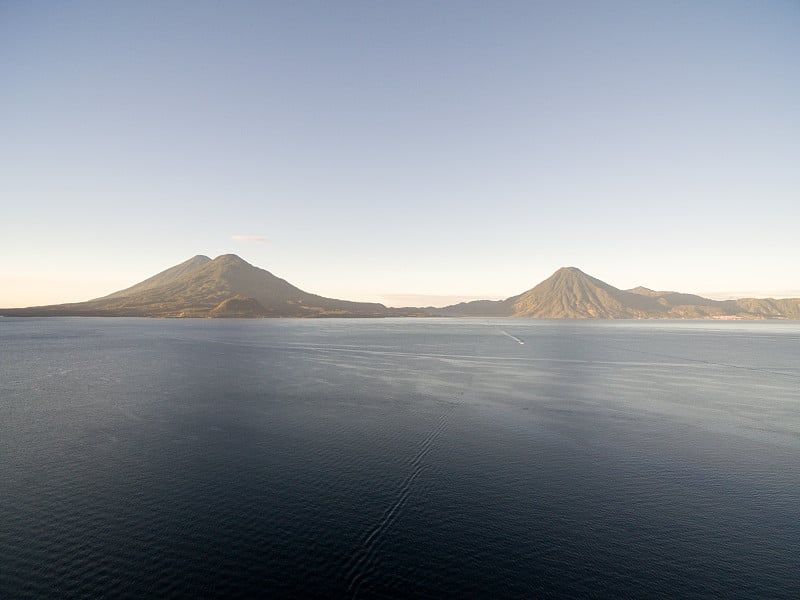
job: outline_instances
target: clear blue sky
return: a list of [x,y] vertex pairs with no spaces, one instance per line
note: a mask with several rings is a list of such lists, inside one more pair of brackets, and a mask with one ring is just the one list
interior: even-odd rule
[[573,265],[612,284],[707,293],[800,294],[800,4],[796,2],[434,2],[155,2],[3,2],[0,10],[0,307],[83,300],[122,288],[192,256],[233,252],[311,292],[357,300],[415,303],[399,294],[430,295],[431,304],[464,297],[505,297],[530,288],[560,266]]

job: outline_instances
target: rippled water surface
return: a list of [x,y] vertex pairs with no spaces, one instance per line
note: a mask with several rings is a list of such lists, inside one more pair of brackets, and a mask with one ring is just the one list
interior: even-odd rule
[[800,325],[793,323],[627,322],[555,322],[508,320],[260,320],[20,319],[0,318],[0,597],[200,597],[204,596],[506,598],[559,597],[800,597]]

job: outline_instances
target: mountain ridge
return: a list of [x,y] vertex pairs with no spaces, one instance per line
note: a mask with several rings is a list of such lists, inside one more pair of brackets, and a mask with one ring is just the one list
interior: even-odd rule
[[196,255],[186,261],[160,272],[153,276],[141,282],[130,287],[113,293],[101,298],[116,298],[130,295],[155,288],[170,282],[209,263],[212,259],[204,255]]
[[545,280],[523,293],[498,301],[476,300],[427,311],[437,316],[507,317],[558,319],[718,319],[722,320],[745,319],[800,319],[800,299],[745,299],[718,301],[691,294],[655,291],[642,286],[627,290],[622,290],[589,275],[575,267],[562,267]]
[[354,302],[324,297],[306,292],[265,270],[254,266],[233,254],[224,254],[212,260],[206,256],[198,255],[139,283],[109,295],[84,302],[56,305],[0,310],[0,314],[24,316],[102,316],[187,317],[212,317],[233,315],[267,317],[369,317],[402,316],[408,313],[376,303]]
[[234,254],[224,254],[212,259],[200,254],[125,289],[85,302],[0,310],[2,316],[128,316],[184,318],[189,317],[386,317],[435,316],[458,317],[509,317],[551,319],[800,319],[800,298],[776,299],[745,298],[736,300],[713,300],[696,295],[670,291],[657,291],[641,286],[627,290],[619,289],[574,267],[563,267],[529,290],[502,300],[478,300],[437,308],[389,308],[380,303],[358,302],[329,298],[306,292],[266,270],[252,265]]

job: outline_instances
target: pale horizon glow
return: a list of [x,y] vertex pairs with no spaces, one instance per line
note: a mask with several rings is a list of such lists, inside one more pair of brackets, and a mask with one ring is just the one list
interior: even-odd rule
[[[155,274],[156,271],[140,275],[138,279],[124,279],[107,275],[103,278],[86,278],[70,273],[58,274],[46,282],[32,277],[8,278],[8,302],[2,307],[13,308],[58,303],[79,302],[104,296],[131,286]],[[441,307],[474,300],[503,300],[526,291],[548,277],[552,272],[544,275],[538,280],[527,283],[522,287],[500,295],[488,293],[438,294],[383,292],[357,288],[353,289],[330,288],[323,290],[314,288],[312,284],[299,286],[304,291],[334,298],[368,302],[377,302],[390,307]],[[706,292],[642,284],[619,286],[612,281],[604,280],[609,284],[622,289],[630,289],[639,285],[660,291],[677,291],[695,294],[715,300],[724,300],[740,298],[800,298],[800,289],[763,291],[757,290]],[[53,302],[40,302],[36,300],[52,293],[50,287],[53,283],[57,286],[59,299]],[[272,273],[297,285],[297,281],[283,274]],[[163,266],[158,272],[175,265],[171,264]],[[264,268],[259,264],[253,266]],[[211,258],[218,256],[212,253]]]
[[396,3],[118,2],[33,3],[14,0],[0,4],[0,199],[0,308],[87,300],[120,290],[194,256],[233,253],[311,293],[398,306],[510,297],[531,288],[562,266],[574,266],[622,290],[640,285],[722,299],[738,296],[792,297],[800,296],[800,110],[800,4],[789,0],[649,3],[626,1]]

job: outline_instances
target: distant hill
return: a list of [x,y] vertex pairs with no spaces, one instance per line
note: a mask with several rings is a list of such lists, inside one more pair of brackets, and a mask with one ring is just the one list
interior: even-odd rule
[[668,291],[655,291],[641,286],[628,290],[618,289],[573,267],[561,268],[548,278],[526,292],[500,301],[482,300],[461,303],[441,308],[388,308],[382,304],[354,302],[328,298],[308,293],[231,253],[214,258],[198,255],[126,289],[86,302],[15,309],[0,309],[0,315],[15,316],[134,316],[157,317],[354,317],[427,316],[470,317],[514,317],[563,319],[800,319],[800,299],[746,299],[717,301],[690,294]]
[[328,298],[308,293],[275,276],[269,272],[251,265],[236,255],[228,254],[212,260],[204,256],[196,256],[131,287],[104,297],[85,302],[18,309],[7,309],[0,311],[6,315],[35,316],[135,316],[158,317],[370,317],[401,316],[410,313],[388,308],[381,304],[352,302]]
[[430,314],[439,316],[514,317],[561,319],[734,319],[800,319],[800,299],[749,299],[717,301],[694,295],[674,292],[661,292],[642,287],[622,291],[573,267],[566,267],[558,270],[547,279],[528,291],[501,301],[481,300],[457,304],[442,308],[426,309]]
[[210,311],[209,316],[216,318],[249,318],[269,316],[269,313],[257,300],[240,296],[236,296],[222,301],[219,305]]

